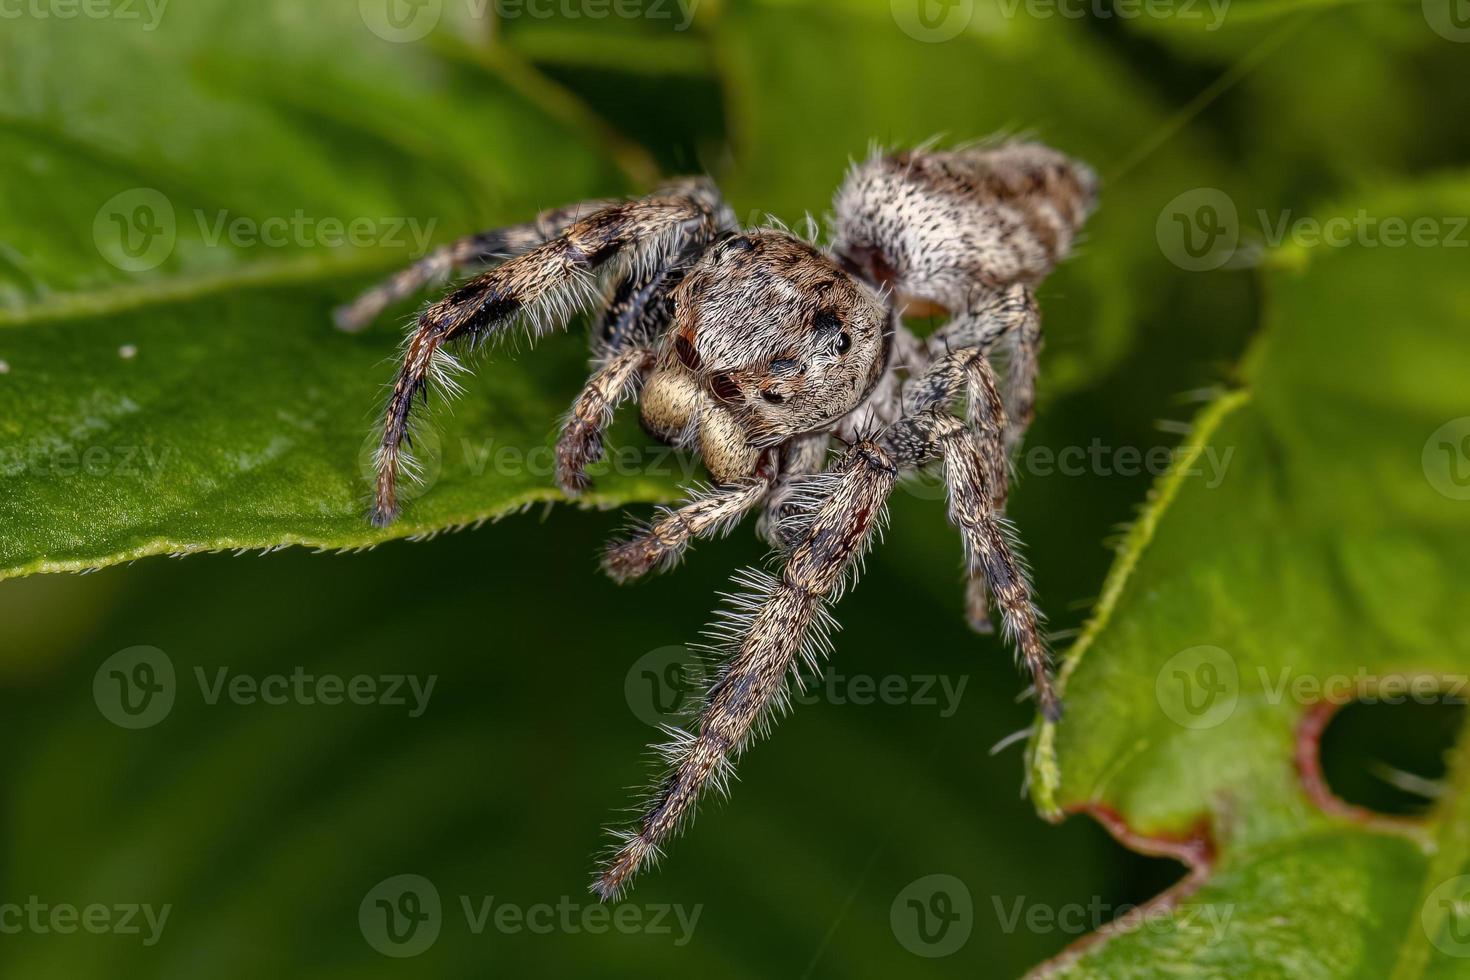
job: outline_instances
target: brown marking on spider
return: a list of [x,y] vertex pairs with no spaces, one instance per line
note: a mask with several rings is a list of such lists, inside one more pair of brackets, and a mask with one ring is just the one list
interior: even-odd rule
[[[637,398],[644,429],[668,444],[697,448],[713,481],[605,551],[604,568],[621,581],[676,564],[694,540],[728,533],[749,511],[762,511],[758,529],[784,560],[779,574],[747,570],[734,577],[738,590],[710,630],[716,669],[695,715],[660,749],[668,768],[634,828],[620,834],[592,889],[612,899],[685,823],[708,787],[724,791],[739,754],[789,706],[788,689],[830,653],[831,606],[856,579],[865,554],[886,520],[887,501],[900,475],[933,463],[942,465],[951,521],[960,531],[968,576],[967,613],[976,629],[988,629],[990,603],[1031,678],[1040,711],[1053,720],[1061,713],[1028,577],[1004,518],[1008,459],[1031,420],[1041,323],[1031,288],[1066,254],[1093,204],[1097,180],[1087,167],[1037,143],[1013,142],[875,156],[853,167],[836,196],[833,245],[824,249],[781,228],[741,228],[710,180],[674,180],[647,198],[561,207],[529,223],[452,244],[338,312],[343,328],[361,328],[391,302],[458,269],[489,267],[423,311],[410,335],[385,414],[371,517],[382,526],[398,515],[397,481],[410,464],[412,413],[433,385],[454,392],[452,347],[496,338],[519,329],[534,339],[593,307],[594,372],[566,418],[557,451],[557,483],[573,497],[589,485],[585,469],[602,455],[602,435],[621,403]],[[948,312],[951,320],[925,341],[902,323],[904,309]],[[1009,353],[1006,377],[997,379],[989,358],[1001,349]],[[829,463],[833,440],[848,448]]]

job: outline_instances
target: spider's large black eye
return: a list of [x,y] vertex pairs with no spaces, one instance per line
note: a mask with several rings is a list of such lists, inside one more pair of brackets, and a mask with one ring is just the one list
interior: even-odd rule
[[820,334],[830,333],[840,328],[841,322],[837,315],[829,311],[820,311],[814,317],[812,323],[813,330]]
[[784,402],[785,398],[779,393],[772,391],[764,391],[760,394],[764,400],[773,404],[780,404]]
[[836,347],[836,352],[840,355],[844,354],[851,348],[851,338],[849,334],[845,332],[839,336]]

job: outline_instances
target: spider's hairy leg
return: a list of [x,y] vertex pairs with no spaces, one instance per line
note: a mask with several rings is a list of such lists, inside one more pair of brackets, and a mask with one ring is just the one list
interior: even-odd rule
[[[906,400],[906,407],[910,414],[947,407],[961,391],[966,391],[966,420],[984,470],[992,508],[997,515],[1003,515],[1008,495],[1009,477],[1004,439],[1006,428],[1006,413],[994,371],[984,355],[972,348],[953,351],[938,359],[912,387]],[[967,621],[978,633],[989,634],[994,631],[989,615],[989,595],[984,571],[970,567],[967,571],[966,608]]]
[[1004,433],[1004,447],[1008,457],[1018,448],[1034,417],[1036,382],[1039,366],[1038,359],[1042,343],[1040,316],[1035,311],[1033,302],[1032,313],[1023,319],[1018,329],[1009,335],[1007,342],[1010,356],[1008,364],[1005,389],[1008,406],[1008,419]]
[[1001,613],[1004,633],[1017,647],[1019,658],[1032,676],[1038,704],[1044,717],[1052,721],[1060,718],[1061,706],[1052,684],[1049,654],[1040,631],[1041,616],[1033,602],[1028,574],[1007,537],[1003,519],[993,504],[994,492],[989,484],[991,467],[982,457],[975,436],[959,419],[937,407],[905,417],[888,430],[883,443],[902,465],[922,465],[937,456],[942,459],[949,502],[949,516],[964,540],[970,576],[984,575]]
[[[965,418],[974,436],[977,450],[986,469],[986,478],[991,491],[991,505],[997,515],[1003,515],[1007,501],[1009,481],[1007,462],[1009,456],[1005,448],[1006,414],[993,370],[985,356],[976,356],[965,366],[969,391]],[[986,574],[967,566],[966,618],[972,629],[983,634],[993,633],[994,628],[989,615],[989,593]]]
[[444,283],[454,275],[522,253],[560,234],[571,224],[580,218],[614,205],[612,200],[588,200],[569,206],[549,209],[530,222],[485,231],[459,239],[436,250],[382,282],[368,289],[351,302],[334,310],[334,320],[338,328],[346,332],[358,332],[366,328],[387,307],[429,286]]
[[791,550],[779,579],[750,570],[736,578],[749,592],[731,599],[732,605],[713,633],[726,641],[733,652],[704,698],[695,732],[675,731],[675,740],[662,751],[672,769],[644,813],[636,831],[620,835],[621,844],[603,868],[591,889],[605,901],[616,897],[634,874],[659,856],[661,846],[680,829],[707,786],[725,787],[740,753],[771,719],[772,709],[785,709],[788,677],[802,661],[814,666],[818,655],[826,652],[831,621],[825,605],[839,595],[884,519],[898,471],[881,447],[866,441],[853,447],[831,474],[830,494],[813,515],[802,540]]
[[1018,447],[1033,418],[1038,357],[1041,347],[1041,318],[1034,294],[1026,285],[1014,284],[1002,290],[984,290],[967,308],[929,338],[928,349],[931,357],[940,358],[946,351],[977,347],[988,354],[997,349],[1005,349],[1009,355],[1005,388],[1007,411],[1003,445],[1008,455]]
[[456,365],[443,349],[446,344],[466,338],[483,339],[497,332],[513,319],[523,317],[533,338],[565,323],[577,309],[595,300],[595,275],[619,255],[626,256],[633,268],[668,260],[683,239],[696,235],[712,235],[717,217],[706,200],[691,195],[643,198],[614,206],[572,223],[563,234],[476,277],[424,311],[408,339],[402,366],[388,398],[381,443],[376,458],[376,480],[372,520],[383,527],[397,516],[396,485],[403,445],[409,436],[409,420],[415,397],[426,395],[431,376],[452,384],[447,374]]
[[1030,321],[1037,321],[1032,330],[1039,333],[1039,311],[1032,288],[1021,284],[1013,284],[1000,289],[982,288],[972,295],[951,320],[933,333],[926,342],[929,358],[936,359],[950,351],[965,348],[978,348],[989,354],[1012,335],[1024,331]]
[[611,542],[604,553],[602,565],[607,574],[618,582],[625,582],[656,569],[666,568],[675,564],[695,539],[719,536],[729,532],[746,513],[764,500],[771,486],[772,476],[766,468],[758,468],[757,473],[748,478],[694,492],[686,503],[676,508],[661,508],[655,519],[640,527],[628,538]]
[[611,423],[617,407],[635,395],[647,372],[655,362],[655,352],[647,348],[629,348],[613,355],[593,373],[576,399],[565,421],[557,446],[556,479],[563,492],[576,497],[591,485],[586,473],[586,467],[602,457],[604,432]]

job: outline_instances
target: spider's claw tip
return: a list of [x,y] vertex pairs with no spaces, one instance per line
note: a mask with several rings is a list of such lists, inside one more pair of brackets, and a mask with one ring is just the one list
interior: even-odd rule
[[385,528],[394,522],[398,516],[398,511],[396,507],[383,508],[375,505],[370,513],[369,518],[373,526],[379,528]]
[[593,894],[604,904],[614,902],[620,899],[625,883],[625,872],[615,865],[605,869],[600,872],[589,887],[589,891]]
[[579,497],[591,487],[591,481],[584,473],[566,473],[557,475],[557,483],[564,496],[571,499],[575,499]]
[[1041,712],[1045,722],[1056,723],[1061,720],[1063,713],[1061,702],[1053,695],[1049,693],[1041,702]]

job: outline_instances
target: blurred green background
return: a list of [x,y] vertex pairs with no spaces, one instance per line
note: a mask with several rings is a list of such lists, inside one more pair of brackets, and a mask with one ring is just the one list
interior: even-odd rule
[[[959,547],[930,484],[897,495],[891,529],[857,592],[839,607],[835,690],[851,694],[853,677],[964,685],[954,711],[913,698],[865,705],[830,696],[802,706],[744,759],[732,801],[711,806],[628,898],[647,922],[665,904],[699,916],[687,938],[671,913],[668,931],[473,929],[460,904],[573,905],[579,923],[601,827],[644,777],[649,726],[638,714],[648,654],[696,639],[731,571],[763,557],[749,527],[697,550],[676,574],[620,589],[597,573],[596,552],[624,517],[563,507],[515,514],[476,530],[354,554],[205,555],[0,583],[0,705],[9,735],[0,771],[0,901],[171,905],[160,942],[115,935],[0,934],[0,971],[18,977],[732,976],[1015,976],[1179,877],[1177,866],[1128,853],[1092,822],[1043,823],[1022,794],[1022,749],[988,750],[1032,720],[1008,652],[964,627]],[[1259,322],[1260,213],[1302,215],[1376,185],[1461,167],[1470,157],[1469,49],[1448,4],[1252,2],[1122,8],[981,0],[473,3],[468,1],[106,4],[107,16],[62,17],[54,0],[0,20],[0,138],[20,162],[0,190],[6,216],[0,294],[11,312],[104,287],[155,286],[257,258],[186,247],[142,276],[100,262],[89,234],[102,194],[67,193],[78,172],[114,171],[117,189],[150,183],[251,214],[400,214],[435,221],[437,241],[578,197],[639,191],[663,173],[711,172],[742,216],[822,214],[849,159],[881,145],[1026,132],[1093,163],[1104,177],[1102,205],[1078,254],[1041,291],[1048,332],[1041,407],[1028,447],[1100,449],[1074,474],[1023,456],[1012,505],[1059,648],[1083,620],[1112,558],[1108,548],[1153,480],[1142,467],[1120,473],[1118,450],[1172,447],[1202,397],[1223,384]],[[414,675],[436,680],[425,712],[384,705],[207,703],[194,674]],[[135,732],[110,723],[93,698],[94,675],[110,655],[143,644],[165,652],[179,680],[168,717]],[[431,880],[444,905],[437,942],[413,959],[380,956],[359,924],[359,907],[381,881],[407,873]],[[905,887],[933,873],[958,877],[972,898],[972,931],[957,952],[932,958],[890,923]],[[1219,188],[1237,208],[1240,249],[1222,269],[1184,269],[1167,233],[1171,203],[1202,188]],[[307,288],[271,284],[271,302],[302,311],[299,331],[328,330],[326,310],[405,258],[389,250],[323,262]],[[575,391],[579,337],[555,344],[547,403],[564,405]],[[1381,745],[1370,723],[1341,752],[1431,759],[1424,744]],[[396,331],[386,322],[360,348],[367,365],[390,355]],[[196,301],[201,320],[254,301],[225,292]],[[1027,926],[1029,908],[1083,910],[1059,925]],[[62,304],[39,329],[72,330],[79,312]],[[1369,779],[1354,791],[1366,801],[1406,807]],[[366,421],[375,377],[343,409]],[[295,245],[261,261],[296,261]]]

